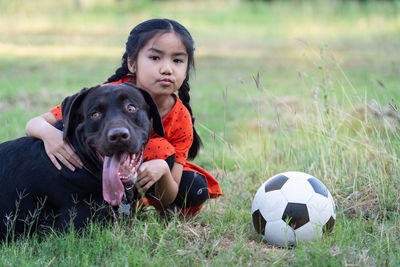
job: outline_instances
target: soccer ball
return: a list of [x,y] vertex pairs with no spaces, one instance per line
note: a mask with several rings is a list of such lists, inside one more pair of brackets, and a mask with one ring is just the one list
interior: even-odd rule
[[258,190],[254,198],[251,211],[253,227],[270,244],[278,246],[289,246],[293,245],[297,242],[306,242],[320,238],[324,232],[329,232],[333,228],[336,217],[335,204],[331,194],[323,183],[311,175],[300,172],[285,172],[272,177],[265,182]]

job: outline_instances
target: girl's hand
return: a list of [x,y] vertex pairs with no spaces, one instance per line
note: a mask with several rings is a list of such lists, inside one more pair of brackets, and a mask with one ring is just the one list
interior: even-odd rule
[[48,112],[41,115],[30,120],[27,124],[25,129],[27,136],[31,136],[42,140],[44,144],[45,150],[48,156],[54,165],[58,170],[61,170],[61,166],[57,160],[57,159],[61,162],[72,171],[76,170],[73,165],[82,169],[83,165],[79,158],[76,154],[72,146],[63,140],[63,132],[59,130],[53,126],[57,121],[55,116],[50,112]]
[[46,127],[41,134],[42,139],[44,144],[45,150],[48,156],[54,165],[60,171],[62,167],[58,161],[59,161],[72,171],[75,171],[75,166],[81,169],[83,165],[79,158],[76,154],[74,148],[68,143],[63,140],[63,132],[54,127],[49,125],[51,127]]
[[167,164],[164,160],[158,159],[154,160],[147,161],[142,163],[138,170],[138,179],[136,183],[136,187],[137,187],[139,192],[142,193],[146,192],[146,191],[166,174],[166,172],[169,172],[169,168]]

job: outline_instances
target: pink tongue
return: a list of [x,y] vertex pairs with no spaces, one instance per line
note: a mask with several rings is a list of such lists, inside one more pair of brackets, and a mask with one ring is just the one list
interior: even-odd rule
[[113,206],[120,205],[122,201],[122,197],[124,193],[124,187],[119,177],[118,172],[120,166],[119,157],[113,155],[111,158],[106,156],[104,157],[102,182],[103,184],[103,196],[104,200]]

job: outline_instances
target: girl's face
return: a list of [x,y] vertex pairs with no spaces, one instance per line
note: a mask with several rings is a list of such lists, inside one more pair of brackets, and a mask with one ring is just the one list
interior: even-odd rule
[[137,61],[129,60],[128,65],[129,70],[133,73],[136,73],[136,85],[144,89],[151,94],[154,99],[158,98],[168,96],[178,90],[186,77],[188,64],[188,55],[185,47],[180,38],[173,32],[164,33],[156,35],[151,39],[147,43],[139,52],[137,57]]

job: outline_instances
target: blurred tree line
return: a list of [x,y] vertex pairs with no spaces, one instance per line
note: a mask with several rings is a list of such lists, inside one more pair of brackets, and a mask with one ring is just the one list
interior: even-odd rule
[[[400,2],[399,0],[321,0],[317,2],[325,2],[323,1],[330,2]],[[254,2],[269,2],[280,1],[284,1],[282,0],[243,0],[241,1]],[[286,0],[286,2],[294,1],[296,0]],[[118,0],[120,1],[122,0]]]
[[[400,0],[316,0],[316,2],[362,2],[360,3],[367,2],[400,2]],[[86,0],[71,0],[75,9],[79,9],[82,7],[82,3]],[[251,2],[268,2],[281,1],[285,1],[283,0],[240,0],[238,1]],[[138,2],[142,2],[147,0],[114,0],[115,2],[119,2],[119,3],[127,1]],[[150,0],[155,2],[158,1],[172,1],[170,0]],[[286,2],[295,1],[297,0],[286,0]],[[187,1],[192,1],[190,0],[186,0]],[[185,1],[185,0],[181,0],[181,1]]]
[[[400,2],[400,0],[320,0],[317,2]],[[240,0],[238,1],[257,2],[266,2],[281,1],[285,1],[283,0]],[[76,8],[80,8],[85,0],[72,0],[74,5]],[[133,2],[144,1],[142,0],[113,0],[116,2],[132,1]],[[172,1],[170,0],[151,0],[154,1]],[[297,1],[295,0],[285,0],[288,2],[293,1]],[[192,1],[190,0],[186,0],[187,1]],[[185,0],[181,0],[181,1],[185,1]]]

